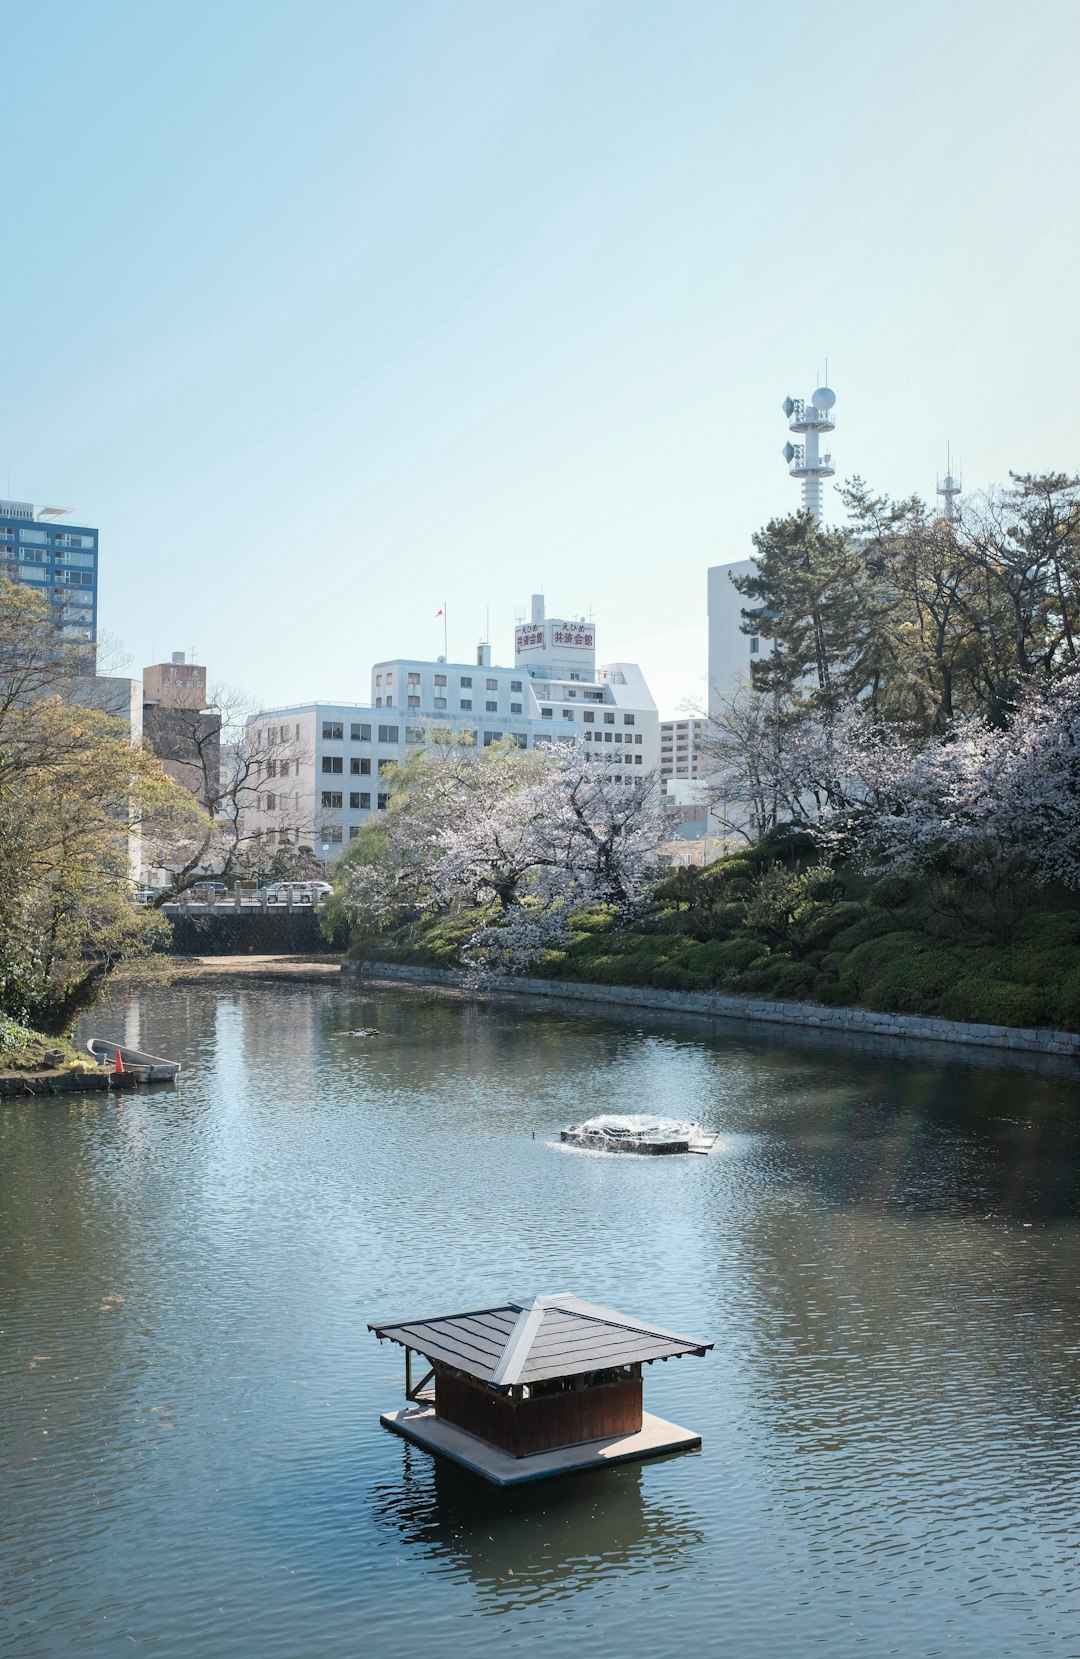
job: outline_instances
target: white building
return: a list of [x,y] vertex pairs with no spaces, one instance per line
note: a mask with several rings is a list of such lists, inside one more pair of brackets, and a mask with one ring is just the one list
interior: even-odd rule
[[701,718],[690,717],[683,719],[660,722],[660,777],[665,783],[672,779],[698,779],[703,773],[704,760],[701,749],[706,737],[708,722]]
[[389,790],[379,779],[414,746],[425,743],[433,726],[470,734],[479,747],[505,740],[527,749],[555,742],[584,742],[617,783],[634,781],[659,767],[660,753],[658,713],[639,666],[627,662],[596,666],[595,630],[591,622],[545,618],[543,596],[533,596],[531,621],[516,628],[514,667],[492,665],[488,644],[479,645],[475,664],[395,658],[378,661],[371,671],[371,703],[311,703],[264,711],[250,720],[280,744],[284,762],[271,762],[254,811],[245,815],[245,828],[265,833],[268,841],[304,842],[325,858],[335,856],[371,815],[388,806]]
[[752,602],[739,592],[732,578],[754,575],[757,561],[746,557],[710,567],[707,574],[708,638],[708,706],[710,715],[716,714],[719,703],[741,686],[749,685],[753,663],[759,659],[764,645],[766,651],[771,650],[771,642],[743,631],[743,609],[753,609]]

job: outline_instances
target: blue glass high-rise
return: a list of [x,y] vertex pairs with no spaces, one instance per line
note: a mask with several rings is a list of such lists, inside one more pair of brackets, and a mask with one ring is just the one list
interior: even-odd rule
[[0,575],[25,584],[40,592],[54,611],[58,628],[67,639],[96,643],[97,634],[98,530],[60,522],[49,508],[37,509],[30,503],[0,500]]

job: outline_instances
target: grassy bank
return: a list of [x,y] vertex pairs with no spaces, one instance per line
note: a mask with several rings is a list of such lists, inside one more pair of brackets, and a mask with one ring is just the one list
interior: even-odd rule
[[[1064,891],[1001,889],[944,873],[913,880],[893,875],[878,880],[806,866],[795,847],[779,858],[773,848],[720,862],[704,872],[680,872],[661,888],[650,910],[628,926],[607,912],[588,912],[575,918],[566,946],[547,952],[534,971],[538,976],[606,984],[731,993],[1016,1026],[1080,1030],[1080,899]],[[476,924],[473,914],[452,913],[415,921],[386,935],[356,942],[352,954],[435,967],[460,967],[459,951]]]
[[65,1039],[43,1035],[0,1014],[0,1072],[29,1072],[54,1069],[69,1065],[91,1063],[88,1056],[80,1055],[73,1044]]

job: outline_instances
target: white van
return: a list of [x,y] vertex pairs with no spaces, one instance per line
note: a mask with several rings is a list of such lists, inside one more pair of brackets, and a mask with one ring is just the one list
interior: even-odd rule
[[302,882],[280,882],[270,885],[266,891],[267,904],[288,904],[291,898],[294,905],[317,905],[332,893],[332,885],[323,881],[304,881]]

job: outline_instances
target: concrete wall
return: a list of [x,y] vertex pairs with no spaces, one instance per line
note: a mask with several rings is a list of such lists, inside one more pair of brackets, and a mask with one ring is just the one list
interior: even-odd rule
[[422,985],[437,985],[505,994],[567,999],[595,1004],[647,1008],[732,1021],[743,1025],[778,1024],[789,1029],[814,1030],[877,1038],[917,1039],[921,1042],[973,1047],[1006,1059],[1011,1051],[1080,1060],[1080,1034],[1045,1029],[1018,1028],[795,1002],[778,1002],[721,993],[701,993],[500,976],[487,977],[479,988],[462,972],[416,967],[398,963],[360,962],[347,959],[342,964],[343,972]]

